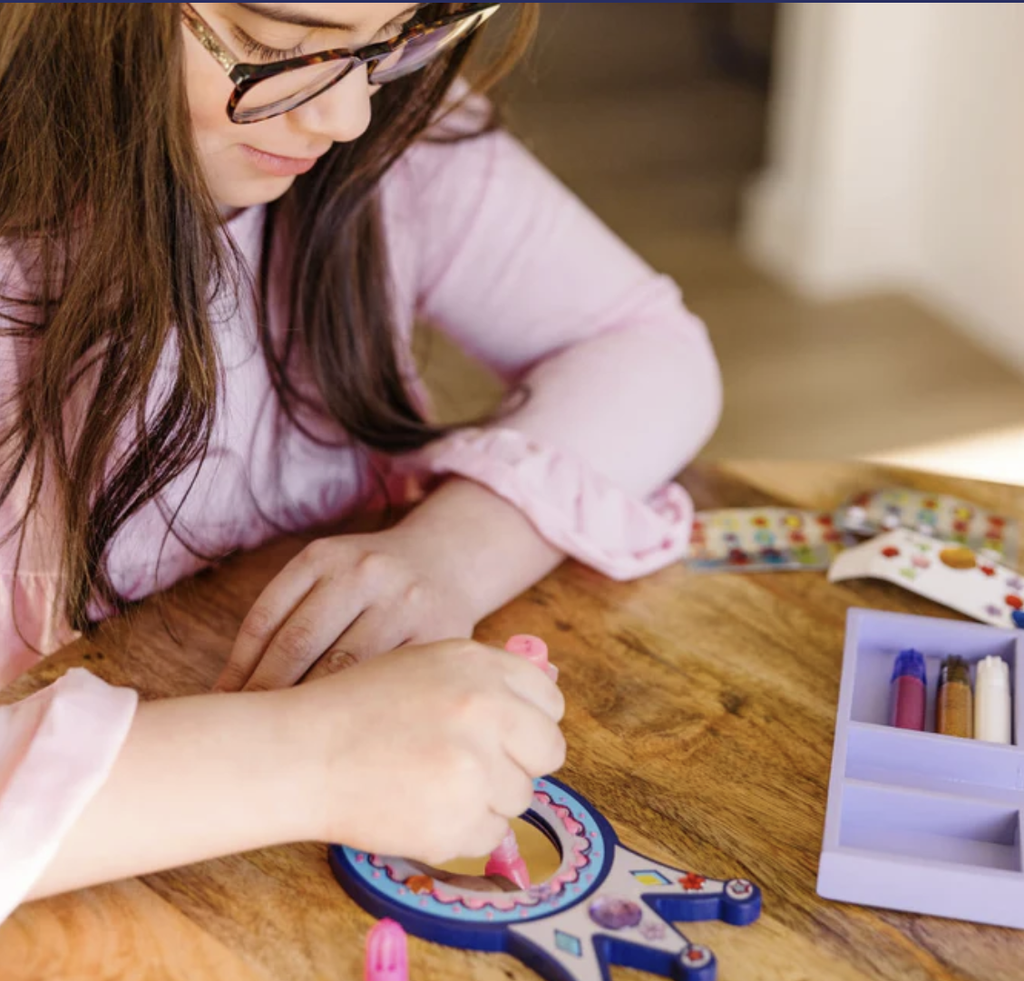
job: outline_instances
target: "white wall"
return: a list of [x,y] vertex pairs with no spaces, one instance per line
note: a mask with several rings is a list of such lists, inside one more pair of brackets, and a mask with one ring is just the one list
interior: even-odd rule
[[916,294],[1024,372],[1024,92],[1024,3],[796,3],[781,5],[777,84],[773,98],[768,169],[749,191],[745,212],[743,236],[750,255],[802,292],[825,299],[897,287]]

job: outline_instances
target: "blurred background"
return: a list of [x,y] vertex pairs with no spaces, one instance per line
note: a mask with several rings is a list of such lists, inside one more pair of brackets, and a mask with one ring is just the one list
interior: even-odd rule
[[[1024,278],[1017,269],[1024,250],[1024,123],[1024,4],[544,3],[540,39],[506,91],[510,126],[539,157],[642,255],[681,284],[690,307],[707,322],[724,372],[727,411],[705,457],[830,459],[859,457],[1024,484]],[[460,418],[491,406],[498,392],[493,380],[431,336],[424,347],[427,373],[445,415]]]

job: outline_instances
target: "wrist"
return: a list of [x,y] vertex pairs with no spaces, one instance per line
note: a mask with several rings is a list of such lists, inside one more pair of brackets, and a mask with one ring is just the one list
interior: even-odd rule
[[288,835],[287,841],[331,842],[332,810],[336,789],[335,732],[338,728],[336,718],[327,732],[319,721],[343,711],[341,706],[325,708],[314,703],[322,697],[322,683],[315,683],[263,694],[264,731],[268,734],[268,753],[274,760],[273,772],[268,773],[268,787],[272,787],[277,801],[285,801],[285,808],[275,819],[274,824]]
[[487,488],[470,480],[456,477],[444,484],[405,518],[393,531],[406,539],[436,575],[465,597],[476,623],[555,569],[564,558],[564,554],[547,541],[520,510]]

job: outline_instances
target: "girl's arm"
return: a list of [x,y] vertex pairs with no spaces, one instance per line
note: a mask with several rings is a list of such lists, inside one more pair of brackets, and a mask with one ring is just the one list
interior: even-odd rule
[[[285,692],[271,696],[255,694],[189,697],[140,705],[123,746],[104,781],[73,822],[26,898],[34,899],[95,884],[163,870],[237,852],[313,837],[316,819],[309,805],[322,794],[313,792],[320,757],[302,755],[301,725]],[[46,807],[45,797],[26,803],[28,807]],[[0,869],[5,869],[12,856],[1,857]],[[9,802],[0,811],[3,822]]]
[[[191,697],[136,705],[136,696],[77,669],[29,699],[0,708],[0,919],[29,899],[271,845],[304,840],[339,841],[374,853],[400,854],[433,864],[487,853],[503,839],[510,819],[524,812],[533,796],[533,779],[561,768],[566,748],[559,726],[565,703],[553,682],[522,658],[463,640],[404,649],[321,681],[279,691]],[[414,701],[432,706],[432,712],[409,712]]]
[[[417,455],[412,465],[463,479],[444,487],[407,521],[459,556],[465,569],[478,568],[480,592],[503,603],[567,552],[616,579],[637,577],[680,558],[688,543],[692,511],[687,496],[675,485],[652,501],[652,495],[694,458],[716,427],[721,405],[720,373],[703,324],[684,307],[678,288],[632,252],[509,135],[501,132],[455,144],[421,144],[411,151],[388,180],[384,201],[398,298],[510,383],[528,392],[528,400],[485,430],[463,431]],[[495,550],[483,526],[493,527],[502,547]]]

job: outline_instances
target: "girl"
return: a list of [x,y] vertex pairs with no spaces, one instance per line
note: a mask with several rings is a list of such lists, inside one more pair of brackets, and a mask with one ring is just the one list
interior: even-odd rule
[[[0,686],[92,624],[236,551],[399,499],[415,506],[399,524],[374,534],[320,538],[277,576],[248,615],[214,694],[137,706],[136,695],[75,671],[36,696],[0,710],[0,917],[28,898],[274,843],[321,838],[432,862],[490,851],[530,800],[531,780],[562,763],[561,693],[527,662],[469,643],[475,624],[571,556],[614,578],[639,577],[678,559],[687,547],[692,507],[679,486],[665,483],[704,445],[720,411],[718,371],[702,325],[684,309],[674,285],[651,272],[507,135],[487,124],[485,106],[458,81],[469,48],[487,20],[510,20],[509,58],[523,47],[538,5],[357,3],[292,4],[2,4],[0,12]],[[409,352],[414,319],[427,319],[501,375],[515,394],[494,421],[458,430],[434,425]],[[433,706],[429,718],[401,707],[412,699]]]

